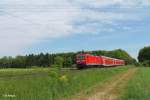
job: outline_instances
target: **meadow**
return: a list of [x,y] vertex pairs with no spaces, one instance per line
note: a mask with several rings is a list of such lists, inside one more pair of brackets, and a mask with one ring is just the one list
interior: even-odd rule
[[125,87],[123,92],[120,98],[120,100],[150,100],[150,71],[149,67],[142,67],[140,68],[139,68],[135,75],[134,75],[128,83],[126,87]]
[[22,69],[0,69],[0,100],[59,100],[66,99],[82,90],[88,89],[90,87],[97,84],[98,83],[100,83],[114,75],[128,70],[131,67],[125,67],[121,66],[123,67],[105,68],[98,68],[82,70],[64,70],[61,72],[61,76],[56,77],[55,78],[55,73],[53,78],[51,74],[51,69],[47,68],[42,68]]

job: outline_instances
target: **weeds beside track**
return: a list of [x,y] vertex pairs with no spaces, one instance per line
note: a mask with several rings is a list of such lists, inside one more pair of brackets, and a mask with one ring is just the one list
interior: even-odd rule
[[[82,70],[65,70],[64,69],[63,74],[67,76],[68,80],[66,83],[61,84],[56,81],[52,80],[49,75],[49,70],[51,69],[44,69],[46,70],[39,69],[29,70],[23,69],[21,70],[15,69],[11,71],[11,69],[7,69],[10,70],[8,72],[6,68],[5,70],[0,71],[0,76],[5,78],[0,78],[0,99],[5,100],[3,99],[23,100],[60,100],[69,98],[70,96],[75,94],[81,91],[81,90],[85,90],[94,85],[98,83],[102,82],[107,79],[117,74],[125,71],[129,69],[131,67],[126,67],[120,66],[122,67],[108,68],[98,68]],[[13,98],[5,97],[5,95],[15,95],[15,97]],[[13,77],[4,77],[9,75],[15,76],[15,80]],[[42,73],[47,73],[45,74],[40,74]],[[34,75],[30,74],[33,73],[34,73]],[[36,72],[36,76],[35,78],[35,74]],[[22,76],[23,74],[23,78]]]

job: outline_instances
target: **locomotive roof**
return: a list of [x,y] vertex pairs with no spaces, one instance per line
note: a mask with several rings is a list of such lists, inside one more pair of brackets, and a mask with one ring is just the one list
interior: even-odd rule
[[102,57],[109,58],[117,60],[122,60],[123,61],[125,60],[114,58],[105,56],[99,55],[100,56],[90,54],[88,53],[81,53],[77,55],[88,55],[98,57]]

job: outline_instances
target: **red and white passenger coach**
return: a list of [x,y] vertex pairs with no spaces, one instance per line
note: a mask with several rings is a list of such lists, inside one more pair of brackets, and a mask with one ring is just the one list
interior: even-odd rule
[[82,68],[90,66],[116,66],[125,65],[125,61],[120,59],[112,58],[104,56],[96,56],[89,54],[81,53],[83,54],[78,54],[76,57],[76,63],[78,68]]

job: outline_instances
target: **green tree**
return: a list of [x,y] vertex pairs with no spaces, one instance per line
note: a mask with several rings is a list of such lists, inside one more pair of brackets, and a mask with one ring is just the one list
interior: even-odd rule
[[64,67],[71,67],[73,64],[73,59],[71,57],[67,57],[64,63]]
[[17,56],[14,61],[15,61],[15,66],[12,67],[24,68],[26,65],[26,58],[23,56]]
[[150,66],[150,46],[142,48],[139,52],[138,59],[141,64],[142,62],[142,65],[147,67]]
[[62,68],[63,67],[64,59],[60,56],[56,56],[54,59],[54,63],[53,67]]
[[143,62],[147,60],[150,60],[150,45],[149,47],[145,47],[140,50],[139,53],[138,58],[139,62]]

